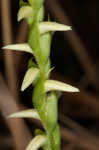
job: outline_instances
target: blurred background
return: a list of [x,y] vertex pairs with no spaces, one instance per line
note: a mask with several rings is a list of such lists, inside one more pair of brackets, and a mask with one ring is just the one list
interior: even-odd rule
[[[62,150],[99,150],[99,65],[98,38],[99,28],[96,28],[96,7],[99,8],[99,1],[93,0],[60,0],[45,0],[45,21],[50,13],[51,20],[68,25],[72,26],[73,31],[65,32],[56,32],[53,37],[52,45],[51,50],[51,55],[52,67],[55,67],[52,73],[51,78],[66,82],[79,88],[81,93],[63,93],[59,101],[59,122],[61,126]],[[19,0],[0,0],[0,66],[0,150],[24,150],[26,146],[33,136],[35,128],[41,128],[41,124],[37,120],[25,119],[26,120],[18,119],[8,119],[7,116],[12,113],[16,112],[23,109],[32,108],[32,86],[30,87],[22,93],[20,89],[23,78],[27,68],[28,61],[31,56],[30,54],[14,51],[16,52],[12,52],[7,50],[1,50],[2,46],[13,43],[22,43],[27,41],[28,34],[28,27],[25,21],[17,22],[17,14],[19,7]],[[97,19],[97,27],[99,23]],[[98,8],[97,13],[98,15]]]

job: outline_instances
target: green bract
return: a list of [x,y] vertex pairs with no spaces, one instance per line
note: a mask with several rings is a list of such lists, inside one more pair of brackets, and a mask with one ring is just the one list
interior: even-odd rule
[[32,61],[32,57],[29,61],[28,66],[28,70],[25,75],[22,85],[21,89],[22,91],[32,84],[33,84],[34,88],[33,93],[32,99],[33,97],[33,104],[35,108],[36,109],[27,110],[16,113],[10,115],[10,118],[16,117],[20,118],[21,117],[26,118],[26,117],[30,118],[39,119],[43,126],[44,130],[45,131],[37,130],[35,131],[36,135],[34,138],[27,147],[26,150],[36,150],[40,148],[40,147],[44,150],[60,150],[60,129],[58,123],[58,98],[60,94],[60,91],[67,92],[79,92],[78,88],[72,87],[73,86],[58,81],[52,80],[49,79],[51,71],[52,70],[50,66],[50,52],[52,36],[52,32],[59,31],[66,31],[71,30],[71,27],[66,25],[59,24],[55,22],[46,21],[43,21],[44,15],[44,8],[43,4],[44,0],[28,0],[28,2],[27,3],[22,0],[20,0],[20,9],[18,13],[18,18],[19,22],[20,20],[25,18],[29,26],[28,43],[9,45],[2,48],[5,49],[15,50],[28,52],[32,54],[33,55],[30,55],[35,57],[36,63]]

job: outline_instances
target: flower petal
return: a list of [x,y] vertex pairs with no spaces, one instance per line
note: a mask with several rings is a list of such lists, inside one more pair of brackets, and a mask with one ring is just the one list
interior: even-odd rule
[[41,146],[45,145],[47,141],[47,137],[43,135],[39,135],[35,137],[29,144],[26,149],[27,150],[38,150]]
[[72,86],[68,84],[61,82],[53,80],[47,80],[45,83],[45,88],[46,92],[54,90],[57,91],[70,92],[79,92],[79,89]]
[[25,75],[21,88],[21,91],[23,91],[32,84],[35,79],[39,76],[39,72],[40,72],[38,68],[29,68]]
[[18,14],[18,21],[22,20],[24,18],[28,17],[32,17],[33,15],[33,8],[30,6],[24,6],[20,8]]
[[21,44],[14,44],[5,46],[1,49],[7,49],[14,50],[27,52],[33,54],[33,52],[29,45],[27,43],[23,43]]
[[54,22],[43,22],[39,23],[39,29],[41,34],[46,33],[44,32],[55,31],[65,31],[72,30],[71,27],[72,26],[69,26],[61,24]]
[[40,118],[38,112],[34,109],[27,109],[29,110],[25,110],[18,112],[14,113],[8,116],[8,118],[30,118],[39,119],[40,121]]

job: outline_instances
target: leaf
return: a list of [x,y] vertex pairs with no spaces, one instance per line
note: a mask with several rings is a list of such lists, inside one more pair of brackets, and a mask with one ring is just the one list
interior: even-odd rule
[[54,22],[43,22],[39,23],[39,29],[41,34],[46,33],[44,32],[55,31],[65,31],[72,30],[71,27],[72,26],[69,26],[61,24]]
[[30,6],[24,6],[20,8],[18,14],[18,21],[22,20],[23,18],[32,17],[33,17],[33,8]]
[[14,113],[8,116],[8,118],[30,118],[39,119],[40,121],[40,118],[38,112],[34,109],[27,109],[29,110],[25,110],[18,112]]
[[47,141],[47,137],[43,135],[39,135],[35,137],[29,144],[26,149],[27,150],[38,150],[40,147],[45,145]]
[[54,91],[58,91],[71,92],[79,92],[79,89],[74,87],[70,85],[59,81],[51,80],[47,80],[45,83],[45,88],[46,92],[56,90]]
[[23,91],[32,84],[35,79],[39,76],[39,72],[40,72],[38,68],[29,68],[25,75],[21,88],[21,91]]
[[27,52],[33,54],[33,52],[29,45],[27,43],[23,43],[21,44],[14,44],[5,46],[1,49],[7,49],[14,50]]

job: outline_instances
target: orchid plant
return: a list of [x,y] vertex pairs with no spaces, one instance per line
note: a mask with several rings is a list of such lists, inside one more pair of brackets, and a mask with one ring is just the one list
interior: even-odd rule
[[3,49],[7,49],[14,50],[23,51],[27,52],[31,54],[31,57],[35,57],[35,63],[31,58],[29,61],[28,69],[26,73],[22,84],[21,91],[23,91],[27,88],[32,84],[33,84],[34,88],[32,97],[34,109],[25,110],[23,111],[14,113],[9,116],[11,118],[32,118],[40,120],[44,129],[45,130],[36,129],[35,134],[35,136],[29,144],[26,149],[27,150],[39,150],[37,149],[41,148],[44,150],[60,150],[60,128],[58,122],[58,99],[61,91],[66,92],[78,92],[80,91],[76,88],[69,85],[68,84],[53,80],[50,80],[50,74],[52,69],[51,68],[50,55],[51,39],[52,41],[53,32],[58,31],[66,31],[71,30],[70,26],[60,24],[55,22],[47,21],[43,21],[44,19],[44,0],[28,0],[28,2],[24,2],[23,0],[20,0],[19,5],[20,3],[20,8],[18,12],[18,21],[25,19],[27,22],[29,26],[29,31],[27,43],[8,45],[3,47]]

